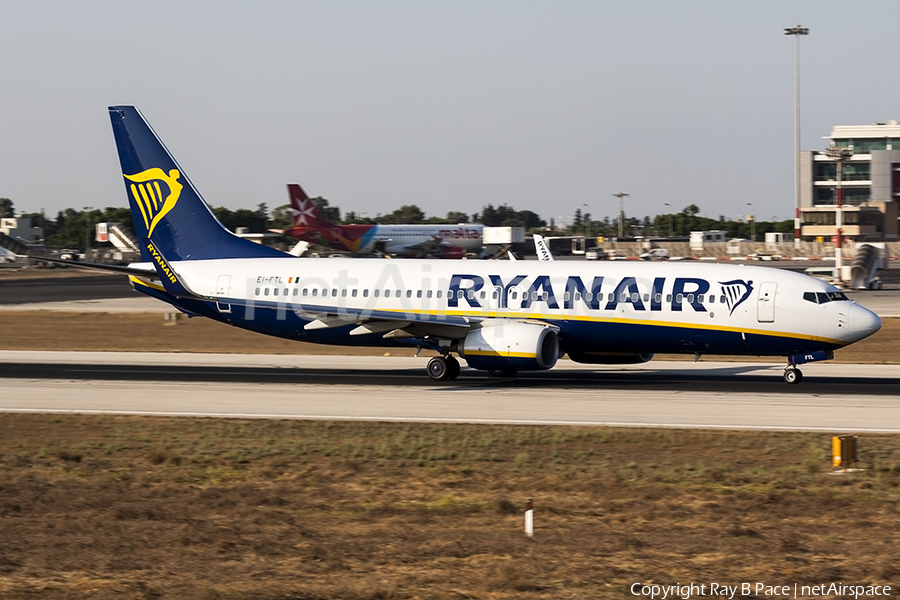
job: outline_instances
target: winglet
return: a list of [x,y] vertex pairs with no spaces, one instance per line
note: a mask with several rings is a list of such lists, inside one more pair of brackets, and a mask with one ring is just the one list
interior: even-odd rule
[[555,260],[543,236],[537,234],[533,234],[534,243],[537,255],[539,261],[553,261]]

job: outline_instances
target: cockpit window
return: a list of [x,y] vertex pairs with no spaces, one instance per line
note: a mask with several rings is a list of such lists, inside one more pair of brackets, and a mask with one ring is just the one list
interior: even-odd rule
[[822,304],[834,301],[851,301],[843,292],[804,292],[803,296],[804,300],[814,303]]

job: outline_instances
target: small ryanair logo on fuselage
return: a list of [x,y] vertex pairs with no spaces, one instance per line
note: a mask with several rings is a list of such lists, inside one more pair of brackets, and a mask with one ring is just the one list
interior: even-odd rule
[[179,283],[173,271],[167,262],[151,243],[148,241],[146,246],[152,257],[160,267],[159,271],[160,275],[164,275],[173,283]]
[[[180,174],[177,169],[171,169],[167,175],[161,168],[154,167],[132,175],[123,174],[125,178],[131,181],[130,188],[133,197],[140,211],[147,230],[147,237],[151,236],[156,225],[161,221],[163,217],[173,209],[179,198],[183,187],[178,181]],[[165,193],[160,185],[161,181],[166,187]]]
[[723,294],[725,298],[726,304],[730,310],[730,315],[734,313],[735,309],[749,298],[753,291],[753,281],[735,280],[724,282],[719,282],[722,287]]

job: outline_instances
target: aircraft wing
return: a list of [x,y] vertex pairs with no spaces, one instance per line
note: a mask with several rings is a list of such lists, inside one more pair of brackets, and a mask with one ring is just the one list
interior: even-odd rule
[[411,250],[416,250],[428,253],[432,252],[444,242],[439,236],[432,236],[427,240],[407,245],[402,248],[406,251]]

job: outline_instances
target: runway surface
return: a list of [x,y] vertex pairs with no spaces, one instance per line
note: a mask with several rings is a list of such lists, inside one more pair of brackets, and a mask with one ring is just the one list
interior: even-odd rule
[[457,382],[432,383],[424,374],[425,358],[121,353],[6,352],[0,352],[0,411],[109,413],[149,415],[457,422],[812,430],[839,432],[900,432],[900,366],[815,364],[803,366],[806,377],[800,385],[790,386],[781,380],[782,367],[755,363],[663,362],[621,367],[589,367],[562,360],[555,370],[499,380],[465,368]]

